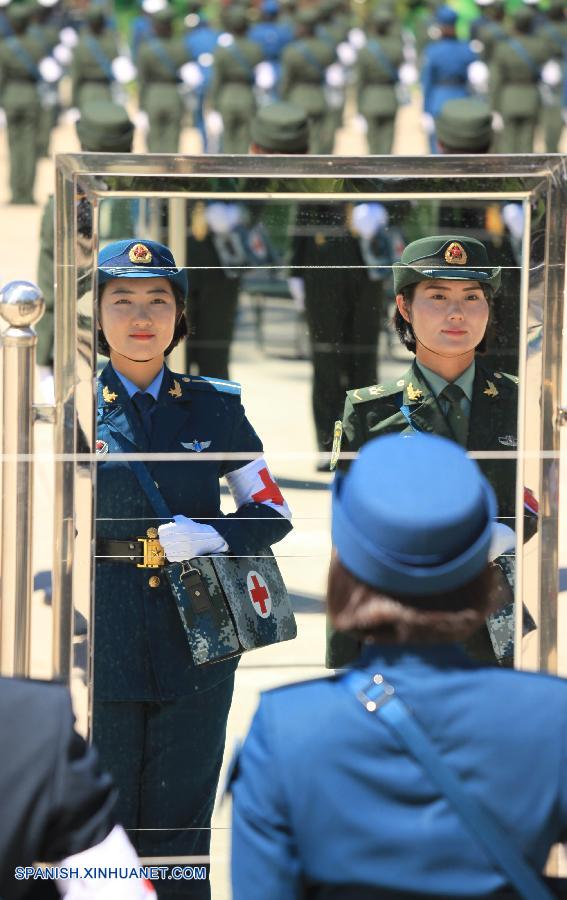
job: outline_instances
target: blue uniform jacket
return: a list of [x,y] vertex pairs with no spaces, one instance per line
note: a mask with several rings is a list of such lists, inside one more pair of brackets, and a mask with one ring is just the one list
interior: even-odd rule
[[425,48],[421,75],[421,80],[423,92],[423,110],[434,117],[438,115],[442,107],[447,100],[465,97],[469,95],[467,72],[468,66],[478,58],[466,42],[451,38],[443,38],[430,44]]
[[[402,748],[386,725],[365,710],[341,675],[283,687],[263,695],[233,778],[233,900],[298,900],[304,882],[361,884],[409,891],[484,894],[502,887],[505,880],[422,769]],[[446,763],[461,777],[468,791],[502,822],[508,835],[540,871],[552,845],[567,838],[567,681],[551,677],[477,665],[454,645],[399,647],[367,646],[356,664],[370,676],[378,672],[391,682],[436,744]]]
[[[152,438],[149,442],[126,390],[109,363],[101,374],[98,387],[97,450],[99,458],[97,482],[96,537],[123,540],[145,536],[147,529],[161,524],[127,462],[105,460],[106,452],[186,453],[188,461],[159,461],[146,464],[171,512],[211,524],[227,541],[230,552],[236,555],[256,555],[285,536],[292,525],[270,506],[252,502],[244,504],[235,513],[224,516],[220,510],[220,477],[248,463],[248,459],[199,461],[198,453],[182,444],[209,443],[209,453],[256,453],[262,450],[261,441],[246,418],[240,399],[240,386],[232,382],[176,375],[166,369],[152,421]],[[164,574],[158,569],[139,569],[134,564],[96,559],[94,687],[96,700],[165,700],[214,686],[235,670],[237,659],[195,669],[173,597]],[[152,588],[148,580],[157,575],[162,583]]]
[[285,26],[277,23],[265,22],[259,22],[250,28],[247,35],[248,38],[258,44],[262,50],[264,60],[272,62],[276,62],[280,59],[282,51],[292,38],[288,30]]

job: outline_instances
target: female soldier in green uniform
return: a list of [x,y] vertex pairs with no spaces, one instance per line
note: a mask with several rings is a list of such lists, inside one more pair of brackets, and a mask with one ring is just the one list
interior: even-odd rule
[[[169,248],[152,241],[132,239],[111,243],[99,254],[99,350],[111,359],[99,377],[97,439],[98,466],[93,735],[104,766],[112,772],[119,789],[118,819],[130,830],[140,855],[166,858],[208,855],[213,804],[224,748],[226,726],[238,657],[202,667],[195,667],[174,598],[163,570],[163,557],[154,568],[143,547],[162,548],[169,563],[227,551],[236,557],[261,555],[290,531],[290,512],[261,455],[263,445],[245,416],[238,383],[173,374],[163,360],[186,333],[184,310],[187,291],[186,271],[177,268]],[[138,465],[105,457],[108,452],[148,453],[150,460],[141,467],[168,506],[174,521],[163,521],[145,489]],[[209,882],[164,880],[159,883],[159,898],[210,898]],[[220,509],[220,478],[224,476],[235,501],[236,513],[224,516]],[[151,460],[153,454],[186,454],[186,460]],[[215,458],[201,461],[197,455],[209,448]]]
[[[484,366],[480,354],[483,350],[492,300],[500,285],[501,269],[490,264],[486,248],[480,241],[466,236],[438,235],[415,240],[405,248],[399,264],[394,266],[394,285],[397,306],[395,325],[401,341],[417,357],[408,371],[394,382],[363,387],[348,392],[344,410],[342,450],[357,451],[365,442],[378,435],[397,432],[410,434],[416,432],[434,433],[452,439],[470,450],[495,452],[515,449],[517,445],[517,377]],[[485,459],[478,463],[495,490],[502,523],[513,529],[515,517],[516,466],[513,460]],[[335,667],[349,663],[358,651],[358,642],[346,635],[330,634],[327,663]],[[495,661],[495,654],[486,628],[469,649],[481,658]],[[534,521],[532,516],[525,531],[530,536]]]

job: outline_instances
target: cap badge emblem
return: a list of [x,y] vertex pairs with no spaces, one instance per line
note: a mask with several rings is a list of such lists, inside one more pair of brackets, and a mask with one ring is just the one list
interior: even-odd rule
[[467,262],[468,256],[463,246],[458,242],[452,242],[447,248],[444,255],[445,262],[451,265],[465,265]]
[[173,388],[168,390],[169,395],[174,398],[178,398],[182,396],[182,390],[180,385],[178,381],[174,379]]
[[148,264],[152,262],[152,255],[149,249],[145,245],[138,243],[131,248],[129,252],[129,260],[134,264]]
[[493,382],[489,380],[487,380],[488,387],[484,390],[484,394],[489,397],[493,398],[499,395],[499,393]]
[[109,387],[105,385],[103,389],[102,395],[105,402],[110,403],[117,399],[118,395],[115,393],[110,391]]
[[414,388],[412,383],[410,382],[407,387],[407,396],[410,401],[414,401],[422,399],[424,393],[419,389]]

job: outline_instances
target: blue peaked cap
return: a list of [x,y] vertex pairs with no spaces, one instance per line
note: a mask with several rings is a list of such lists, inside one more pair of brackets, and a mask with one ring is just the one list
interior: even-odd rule
[[486,567],[497,508],[494,492],[476,464],[458,444],[437,436],[418,434],[414,435],[390,435],[374,439],[365,445],[347,473],[337,475],[333,486],[332,537],[341,562],[359,580],[388,594],[428,596],[453,590],[469,582]]
[[143,238],[129,238],[131,239],[112,242],[100,250],[98,257],[98,281],[100,285],[114,278],[164,277],[171,281],[181,292],[185,299],[188,291],[188,281],[185,269],[177,267],[171,250],[166,246],[157,242]]
[[457,12],[450,7],[445,5],[438,8],[435,14],[436,21],[441,25],[454,25],[458,18]]

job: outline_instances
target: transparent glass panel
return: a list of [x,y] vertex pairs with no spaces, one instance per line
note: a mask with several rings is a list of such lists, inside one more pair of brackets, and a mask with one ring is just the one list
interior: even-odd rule
[[[468,447],[498,491],[501,520],[516,530],[522,553],[503,555],[502,604],[510,602],[516,584],[516,632],[527,635],[514,645],[517,665],[553,668],[557,626],[550,572],[557,553],[555,381],[558,369],[557,338],[549,323],[558,321],[564,261],[550,223],[564,207],[564,179],[553,159],[485,160],[479,172],[473,159],[391,160],[380,174],[354,160],[237,160],[230,162],[160,158],[104,162],[87,155],[59,159],[60,404],[76,430],[72,446],[60,435],[59,503],[62,562],[56,581],[60,672],[74,675],[77,699],[107,765],[122,786],[122,812],[144,857],[173,860],[208,856],[208,811],[216,791],[228,714],[225,766],[235,739],[244,736],[260,690],[289,680],[323,675],[326,646],[324,591],[330,548],[329,459],[336,421],[342,419],[346,391],[355,391],[365,439],[388,430],[447,430],[446,416],[431,375],[415,368],[414,353],[400,342],[393,321],[397,309],[391,267],[409,241],[429,235],[468,236],[486,244],[490,266],[502,266],[502,288],[489,304],[470,386]],[[226,419],[239,400],[218,379],[238,381],[247,418],[262,441],[267,464],[293,514],[293,531],[272,545],[296,616],[298,638],[242,655],[229,714],[232,661],[194,670],[179,615],[162,569],[138,569],[134,561],[110,559],[118,548],[101,547],[101,538],[132,543],[168,518],[150,509],[129,465],[143,460],[169,500],[170,511],[221,528],[237,507],[223,473],[250,463],[258,445],[226,433]],[[139,443],[140,423],[121,384],[107,379],[96,432],[95,376],[108,361],[96,354],[96,252],[113,240],[130,239],[166,243],[188,275],[188,339],[169,356],[167,415],[156,414],[150,440]],[[512,663],[514,652],[512,603],[471,650]],[[228,859],[228,806],[217,803],[212,820],[213,877],[222,884]],[[268,517],[264,535],[243,556],[263,556],[275,532]],[[340,466],[346,466],[359,447],[347,430]],[[73,637],[72,613],[85,618],[88,633]],[[540,502],[539,535],[535,532],[534,502],[524,487]],[[409,397],[413,404],[408,421],[399,410]],[[66,643],[74,645],[74,669],[66,658]],[[270,481],[264,481],[253,490],[273,492]],[[201,377],[211,378],[214,386],[204,389]]]

